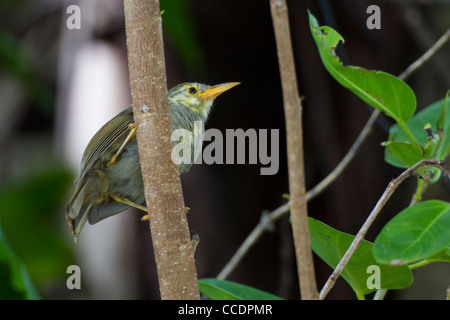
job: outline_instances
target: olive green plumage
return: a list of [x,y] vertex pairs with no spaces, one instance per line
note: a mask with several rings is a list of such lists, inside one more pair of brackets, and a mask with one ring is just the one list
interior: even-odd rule
[[[132,105],[121,112],[107,123],[96,133],[87,146],[82,158],[80,174],[75,182],[75,193],[68,203],[66,209],[66,217],[76,240],[86,221],[93,224],[118,213],[132,206],[145,210],[140,204],[145,202],[143,182],[140,166],[136,135],[130,133],[134,125]],[[204,133],[204,124],[208,118],[214,99],[220,94],[238,84],[234,82],[212,86],[196,83],[182,83],[169,90],[168,94],[172,123],[172,130],[179,129],[186,129],[194,135]],[[188,171],[192,164],[180,163],[179,168],[180,173]],[[201,124],[201,128],[194,130],[194,124]],[[191,147],[193,156],[194,155],[192,142]],[[200,136],[201,142],[204,136]],[[125,142],[128,136],[129,140]],[[122,145],[123,149],[119,151]],[[116,159],[112,158],[117,155]]]

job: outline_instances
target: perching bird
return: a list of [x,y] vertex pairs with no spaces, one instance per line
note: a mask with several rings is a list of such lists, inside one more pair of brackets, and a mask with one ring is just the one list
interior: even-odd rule
[[[132,105],[121,112],[104,125],[94,136],[89,143],[84,152],[81,163],[81,171],[75,182],[75,192],[66,207],[66,217],[76,241],[86,221],[93,224],[118,213],[132,206],[145,211],[146,207],[142,205],[145,201],[143,182],[139,159]],[[195,136],[204,132],[204,124],[208,118],[214,99],[222,93],[239,84],[238,81],[211,86],[197,83],[182,83],[168,91],[169,102],[172,124],[172,130],[179,129],[186,129]],[[193,162],[189,164],[183,163],[179,164],[179,170],[180,174],[189,170]],[[197,120],[202,125],[198,130],[194,130],[194,124]],[[194,149],[193,138],[190,149]],[[199,138],[203,141],[203,136]]]

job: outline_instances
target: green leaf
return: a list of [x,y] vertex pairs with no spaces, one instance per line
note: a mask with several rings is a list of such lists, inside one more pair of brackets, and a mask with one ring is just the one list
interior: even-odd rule
[[[407,266],[389,266],[380,264],[376,262],[372,255],[372,243],[368,241],[364,240],[351,258],[341,274],[344,278],[358,295],[365,295],[376,290],[367,288],[367,281],[370,274],[366,272],[369,266],[376,265],[380,268],[380,285],[381,289],[399,289],[407,287],[412,283],[412,276],[411,272]],[[335,268],[347,250],[355,236],[338,231],[319,221],[308,217],[312,250],[333,269]]]
[[409,167],[413,165],[424,158],[424,152],[421,146],[417,144],[408,142],[390,141],[382,144],[388,150],[399,160],[406,166],[404,167]]
[[426,260],[430,262],[434,262],[438,261],[445,262],[450,262],[450,247],[447,247],[440,251],[436,254],[432,255],[432,256],[427,258]]
[[10,247],[5,238],[0,227],[0,300],[9,299],[40,299],[31,281],[26,268],[22,261],[19,259]]
[[377,262],[386,264],[393,263],[410,263],[431,257],[450,245],[450,204],[439,200],[430,200],[419,203],[400,212],[386,224],[374,242],[373,254]]
[[381,111],[401,125],[407,122],[415,112],[416,104],[416,99],[413,91],[405,82],[390,74],[380,71],[369,70],[356,66],[344,66],[337,55],[335,50],[339,42],[344,42],[343,37],[333,29],[327,26],[320,27],[315,17],[309,12],[310,28],[314,39],[317,45],[321,59],[325,67],[328,71],[341,85],[350,90],[361,99],[373,107]]
[[199,288],[200,292],[208,297],[213,300],[283,300],[277,296],[258,289],[253,288],[245,285],[229,281],[224,280],[220,280],[213,278],[207,278],[198,280]]
[[[432,104],[425,108],[408,121],[406,125],[417,139],[420,145],[425,146],[427,143],[428,136],[424,128],[427,123],[431,124],[431,131],[435,134],[437,130],[436,124],[441,116],[444,103],[443,99]],[[443,140],[440,142],[435,154],[435,159],[445,160],[445,158],[448,154],[450,150],[450,113],[448,110],[450,107],[450,98],[446,105],[446,110],[444,119],[440,121],[443,125],[444,135],[438,138]],[[398,124],[394,124],[390,129],[388,141],[405,142],[411,142],[407,134],[402,130]],[[397,167],[402,168],[409,167],[403,161],[396,157],[389,148],[385,148],[385,161],[390,164]]]

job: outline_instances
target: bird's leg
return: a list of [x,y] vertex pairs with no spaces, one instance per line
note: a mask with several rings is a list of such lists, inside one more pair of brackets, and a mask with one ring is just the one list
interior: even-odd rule
[[[115,201],[117,202],[126,204],[132,207],[136,208],[145,212],[149,212],[148,211],[147,207],[143,206],[132,201],[127,198],[115,195],[111,195],[111,198]],[[149,219],[149,215],[147,214],[141,218],[141,221],[148,221]]]
[[135,208],[139,209],[143,211],[148,212],[147,207],[143,206],[132,201],[127,198],[115,195],[111,195],[110,197],[115,201],[121,203],[123,203]]
[[126,138],[118,150],[112,158],[107,162],[106,167],[108,167],[115,163],[126,145],[130,140],[136,132],[136,128],[135,123],[131,123],[128,127],[128,128],[130,131]]

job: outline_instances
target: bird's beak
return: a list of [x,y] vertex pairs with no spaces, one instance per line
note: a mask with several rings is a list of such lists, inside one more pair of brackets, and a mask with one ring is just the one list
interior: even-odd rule
[[199,93],[199,97],[204,101],[208,100],[209,99],[214,99],[221,94],[226,91],[240,84],[240,82],[227,82],[229,83],[224,83],[212,86],[203,92]]

